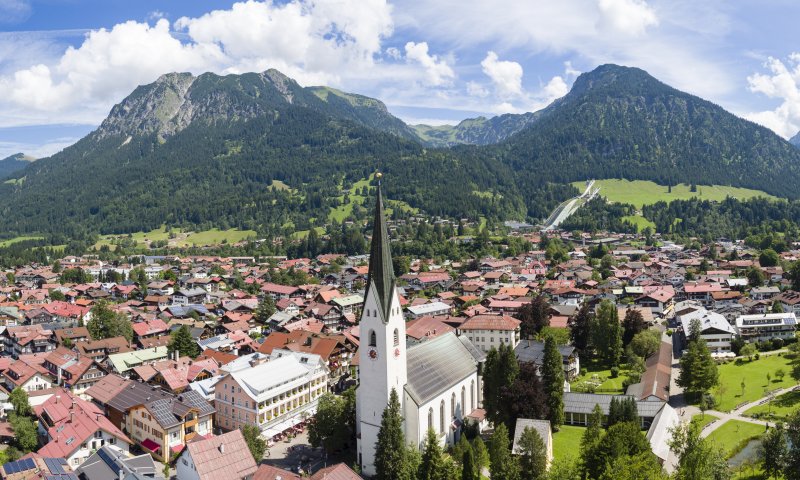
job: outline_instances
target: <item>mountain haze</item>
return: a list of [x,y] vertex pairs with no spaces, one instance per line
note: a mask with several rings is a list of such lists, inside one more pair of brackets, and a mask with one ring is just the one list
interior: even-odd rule
[[71,235],[90,233],[122,233],[153,229],[161,225],[254,229],[264,235],[282,235],[330,223],[336,210],[339,218],[362,221],[367,211],[350,197],[367,193],[350,189],[379,169],[386,174],[386,196],[396,202],[395,215],[419,210],[432,215],[488,220],[541,219],[556,205],[577,191],[566,183],[592,178],[644,179],[662,183],[723,184],[757,189],[794,199],[800,176],[800,151],[769,130],[735,116],[712,103],[667,86],[639,69],[606,64],[577,78],[571,92],[539,112],[468,120],[454,127],[410,127],[389,113],[381,101],[325,87],[303,87],[276,70],[238,75],[172,73],[138,88],[113,108],[101,126],[74,145],[11,174],[11,181],[0,183],[0,233],[56,232]]

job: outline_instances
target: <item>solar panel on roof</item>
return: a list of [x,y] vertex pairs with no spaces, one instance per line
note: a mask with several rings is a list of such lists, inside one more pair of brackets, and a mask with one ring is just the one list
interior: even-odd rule
[[787,317],[786,320],[786,324],[789,325],[795,325],[796,323],[796,318],[794,317]]
[[51,474],[57,474],[66,473],[63,467],[60,459],[52,458],[45,458],[44,460],[47,467]]
[[118,467],[116,463],[108,454],[104,449],[101,449],[96,452],[101,459],[113,471],[117,471]]
[[9,462],[5,464],[4,464],[3,468],[6,473],[6,474],[10,474],[17,473],[17,470],[15,469],[16,465],[16,462]]
[[30,458],[26,459],[25,460],[25,464],[26,470],[36,468],[35,462]]

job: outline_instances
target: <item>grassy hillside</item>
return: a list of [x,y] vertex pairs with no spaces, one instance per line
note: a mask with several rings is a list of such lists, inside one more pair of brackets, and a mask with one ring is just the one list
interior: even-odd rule
[[[697,192],[690,192],[690,185],[680,184],[672,187],[670,193],[667,186],[657,184],[653,182],[639,180],[633,181],[616,179],[596,180],[595,185],[601,188],[599,194],[612,202],[632,204],[638,208],[661,201],[683,200],[693,198],[715,201],[721,201],[729,196],[741,200],[757,197],[777,198],[758,190],[718,185],[697,185]],[[579,189],[585,188],[585,182],[573,182],[572,185]]]
[[[151,242],[166,241],[170,247],[210,246],[219,245],[223,243],[236,243],[256,236],[256,232],[249,230],[243,230],[231,229],[222,231],[218,229],[214,229],[198,232],[184,232],[176,227],[169,233],[164,226],[147,232],[136,232],[130,235],[132,239],[139,247],[148,247]],[[113,240],[124,237],[128,235],[103,235],[95,245],[98,249],[104,245],[110,246],[114,250]]]

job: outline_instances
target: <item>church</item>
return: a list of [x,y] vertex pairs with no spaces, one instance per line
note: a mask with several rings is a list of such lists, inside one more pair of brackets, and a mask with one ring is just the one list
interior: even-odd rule
[[377,189],[366,293],[360,324],[359,371],[359,384],[357,389],[358,461],[365,476],[375,475],[375,452],[382,415],[394,388],[400,400],[406,441],[421,447],[429,427],[436,432],[442,444],[453,444],[457,441],[462,420],[478,408],[482,401],[479,365],[486,356],[464,336],[459,336],[452,332],[407,348],[405,321],[397,292],[381,190],[380,180]]

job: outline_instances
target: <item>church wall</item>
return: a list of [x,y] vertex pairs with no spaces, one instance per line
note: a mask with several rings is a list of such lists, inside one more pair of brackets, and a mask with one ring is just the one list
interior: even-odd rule
[[[459,439],[454,435],[454,431],[451,427],[454,417],[451,407],[452,394],[455,394],[455,402],[456,406],[455,417],[462,421],[466,415],[470,414],[474,409],[479,407],[479,384],[477,371],[458,383],[448,388],[438,395],[418,408],[414,404],[413,408],[406,408],[406,412],[411,413],[416,412],[416,417],[406,416],[406,433],[408,441],[412,441],[412,433],[416,433],[417,444],[422,447],[429,424],[429,411],[433,410],[432,420],[433,428],[440,440],[441,445],[452,445]],[[441,429],[441,405],[444,401],[444,434]],[[470,389],[473,382],[475,387],[474,400],[471,400]],[[466,405],[462,404],[461,392],[464,387],[464,394]],[[408,424],[412,421],[416,421],[415,427]]]

